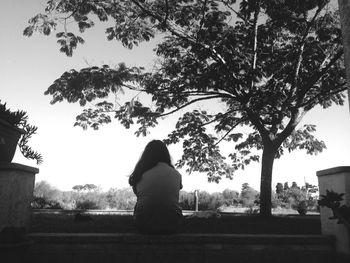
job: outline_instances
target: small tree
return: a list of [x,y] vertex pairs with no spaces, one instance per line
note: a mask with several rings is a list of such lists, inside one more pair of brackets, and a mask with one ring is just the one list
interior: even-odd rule
[[238,200],[239,196],[239,192],[229,189],[225,189],[222,193],[224,199],[228,206],[229,205],[233,205],[238,203],[239,202]]
[[297,183],[293,181],[292,184],[291,188],[293,188],[300,189],[300,188],[297,184]]
[[43,180],[35,183],[34,192],[33,194],[35,198],[36,197],[43,198],[49,201],[57,200],[59,197],[61,193],[60,192],[57,188],[53,186],[46,181]]
[[95,185],[93,184],[85,184],[83,187],[84,190],[91,191],[95,191],[99,188]]
[[289,189],[289,187],[288,182],[285,182],[284,185],[283,190],[285,191]]
[[251,187],[250,187],[248,183],[243,183],[242,186],[240,197],[242,202],[242,205],[246,207],[251,207],[258,203],[259,192],[254,189]]
[[[334,104],[343,105],[346,79],[342,60],[343,52],[338,14],[327,7],[329,0],[241,0],[238,5],[235,0],[159,0],[101,1],[49,0],[44,14],[39,14],[29,20],[29,25],[24,31],[24,35],[31,36],[35,30],[47,35],[56,30],[61,30],[56,35],[61,52],[71,57],[76,46],[84,43],[84,39],[76,33],[68,31],[68,23],[77,25],[80,33],[94,26],[93,16],[102,21],[112,20],[114,24],[106,29],[107,40],[117,40],[129,49],[158,35],[159,42],[155,50],[158,60],[154,72],[145,72],[143,68],[127,67],[124,63],[113,69],[107,65],[67,71],[50,86],[44,94],[52,96],[51,104],[65,100],[85,106],[95,101],[94,108],[85,108],[78,117],[75,125],[97,129],[101,124],[110,123],[113,116],[127,128],[136,122],[139,126],[136,135],[147,135],[149,127],[157,125],[159,119],[184,109],[189,109],[177,122],[175,130],[171,132],[165,142],[169,144],[183,141],[183,156],[177,163],[178,168],[187,165],[189,171],[206,172],[209,181],[218,182],[222,176],[232,178],[233,172],[261,158],[255,150],[262,150],[261,159],[260,213],[266,216],[271,215],[271,189],[273,162],[287,150],[305,149],[308,154],[316,154],[325,148],[325,144],[314,137],[315,125],[307,125],[297,128],[304,115],[317,105],[327,108]],[[124,89],[152,95],[152,105],[145,105],[139,95],[122,105],[112,97],[124,94]],[[229,163],[226,156],[221,154],[218,144],[223,141],[234,142]],[[211,109],[213,104],[222,104],[220,109],[209,112],[188,107],[206,101]],[[235,128],[245,126],[249,131],[246,136]],[[208,132],[209,125],[215,131],[215,135]]]
[[83,189],[84,191],[84,186],[82,185],[76,185],[72,187],[73,190],[78,192],[78,193],[82,191]]
[[282,184],[283,183],[277,183],[276,188],[276,194],[279,195],[283,193],[284,188]]

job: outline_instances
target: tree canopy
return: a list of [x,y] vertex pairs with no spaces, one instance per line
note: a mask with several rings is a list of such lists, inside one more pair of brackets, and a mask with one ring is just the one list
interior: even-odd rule
[[[177,163],[177,167],[188,166],[188,172],[196,171],[206,173],[209,181],[218,182],[224,176],[232,179],[233,172],[244,167],[254,161],[262,160],[260,213],[268,216],[271,212],[271,184],[273,161],[287,151],[302,149],[309,154],[316,154],[325,148],[325,143],[314,137],[315,126],[310,124],[297,128],[304,115],[318,104],[325,108],[334,104],[343,105],[345,95],[341,92],[346,89],[345,72],[342,60],[343,52],[338,12],[330,8],[327,0],[134,0],[128,1],[62,0],[49,0],[44,13],[33,16],[23,34],[30,37],[35,31],[48,35],[55,31],[60,51],[71,57],[75,48],[84,43],[83,32],[94,26],[96,21],[111,21],[105,32],[108,40],[121,42],[128,49],[157,36],[160,40],[155,49],[155,54],[158,58],[155,69],[150,72],[141,67],[129,67],[123,63],[114,68],[108,65],[87,67],[79,70],[73,69],[63,73],[44,93],[52,96],[51,104],[66,101],[79,104],[84,107],[75,124],[82,127],[98,129],[100,125],[111,122],[113,117],[128,129],[133,124],[139,125],[135,135],[147,135],[148,129],[158,124],[160,118],[184,110],[174,129],[164,141],[169,144],[182,142],[183,156]],[[122,96],[127,90],[152,95],[152,103],[146,104],[139,95],[121,105],[113,98]],[[190,107],[197,103],[221,103],[223,110],[215,113]],[[221,153],[219,145],[222,141],[232,145],[232,152],[227,156]],[[246,125],[251,132],[244,134],[241,128]],[[73,31],[72,24],[77,25],[79,32]],[[87,102],[94,103],[93,107],[87,107]],[[263,150],[261,158],[256,150]]]

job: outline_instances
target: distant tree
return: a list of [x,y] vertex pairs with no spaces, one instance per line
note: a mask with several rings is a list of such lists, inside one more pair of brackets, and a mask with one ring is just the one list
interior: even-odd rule
[[98,187],[96,185],[92,184],[85,184],[83,187],[83,189],[89,191],[93,191],[97,190]]
[[[287,181],[282,189],[282,183],[278,183],[276,186],[276,196],[278,200],[276,200],[280,206],[285,207],[292,208],[296,210],[298,210],[298,212],[302,214],[306,213],[309,203],[307,191],[305,187],[300,188],[297,184],[296,182],[292,182],[292,186],[290,187],[289,188]],[[315,202],[311,200],[310,204]],[[308,182],[306,185],[309,186]]]
[[120,189],[113,188],[109,189],[107,193],[106,194],[106,200],[109,208],[117,209],[122,210],[129,210],[133,209],[136,203],[136,197],[130,187],[126,188]]
[[289,189],[289,187],[288,182],[285,182],[284,185],[283,189],[285,190],[285,191]]
[[272,208],[282,207],[280,206],[282,206],[281,201],[281,200],[280,196],[282,194],[283,194],[283,192],[278,195],[276,194],[278,193],[272,193],[272,199],[271,197],[272,203]]
[[276,187],[276,191],[275,191],[277,195],[279,195],[283,193],[284,188],[282,184],[283,183],[277,183]]
[[222,193],[218,192],[215,192],[211,194],[211,199],[210,203],[208,207],[211,210],[215,210],[226,204],[225,200]]
[[229,189],[225,189],[222,193],[224,199],[227,205],[233,205],[238,203],[239,202],[238,197],[239,199],[239,192]]
[[77,197],[76,199],[76,194],[72,191],[64,191],[61,193],[61,197],[59,201],[63,209],[75,209],[76,205]]
[[300,189],[300,188],[297,184],[297,183],[293,181],[292,184],[291,188],[295,188]]
[[73,190],[79,192],[83,190],[84,188],[84,186],[82,185],[76,185],[72,187]]
[[[127,67],[124,63],[113,69],[107,65],[67,71],[50,86],[44,94],[52,96],[51,104],[65,100],[82,106],[93,105],[77,117],[76,125],[97,129],[100,125],[111,122],[113,116],[127,128],[136,122],[139,126],[136,135],[147,135],[149,127],[154,127],[160,118],[188,109],[178,121],[175,130],[169,134],[165,142],[169,144],[183,141],[183,156],[177,163],[178,168],[187,165],[189,171],[207,172],[208,180],[218,182],[222,176],[232,178],[233,172],[259,159],[259,154],[256,150],[261,150],[261,215],[271,216],[271,189],[273,162],[287,150],[303,149],[309,154],[317,154],[325,148],[325,143],[312,136],[316,128],[313,124],[297,127],[304,115],[317,105],[327,108],[334,104],[343,105],[346,86],[344,66],[342,60],[343,53],[339,15],[328,6],[329,0],[307,0],[301,1],[279,0],[242,0],[237,3],[233,0],[159,0],[101,1],[49,0],[44,13],[31,18],[23,34],[30,37],[35,30],[47,35],[58,29],[56,36],[60,51],[71,57],[74,49],[85,42],[79,34],[94,26],[94,17],[103,22],[111,19],[115,24],[106,23],[106,35],[108,40],[117,40],[130,49],[142,42],[158,36],[158,43],[155,49],[157,64],[150,73],[139,67]],[[227,141],[236,143],[227,163],[227,156],[222,155],[218,143]],[[209,106],[220,102],[223,106],[216,110],[210,107],[210,112],[187,107],[207,102]],[[125,89],[129,90],[131,99],[123,104],[118,99]],[[138,94],[148,94],[152,96],[152,105],[143,105],[149,102],[148,97],[144,102]],[[68,26],[77,25],[80,33],[70,32]],[[247,126],[250,132],[235,131],[240,126]],[[208,132],[209,125],[213,127],[214,135]]]
[[194,196],[193,192],[191,193],[189,193],[185,191],[181,190],[179,196],[179,201],[180,207],[184,210],[194,210]]
[[32,202],[31,203],[31,207],[34,209],[62,209],[62,208],[61,204],[57,201],[55,200],[51,200],[47,199],[44,197],[38,197],[34,196],[34,198]]
[[53,186],[46,181],[43,180],[35,183],[34,191],[33,195],[36,197],[38,197],[46,199],[48,201],[56,200],[59,198],[60,192],[57,188]]
[[198,209],[201,210],[209,210],[210,205],[211,203],[211,199],[212,199],[210,195],[211,194],[206,191],[199,191],[198,196]]
[[76,209],[88,210],[92,209],[90,210],[100,209],[100,208],[96,202],[95,201],[86,199],[87,200],[80,200],[76,202]]
[[252,206],[258,202],[259,194],[259,192],[251,187],[250,187],[248,183],[243,183],[245,184],[242,184],[241,192],[240,196],[242,203],[243,206]]

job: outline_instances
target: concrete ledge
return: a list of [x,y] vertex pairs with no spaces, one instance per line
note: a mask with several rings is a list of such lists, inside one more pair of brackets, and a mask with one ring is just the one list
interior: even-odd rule
[[39,173],[39,169],[34,167],[23,165],[24,164],[12,163],[0,162],[0,170],[5,170],[3,171],[10,170],[14,170],[21,171],[29,173],[33,173],[35,174]]
[[127,262],[134,263],[143,263],[148,262],[159,263],[216,263],[220,262],[251,263],[324,263],[335,262],[334,245],[334,239],[328,236],[314,235],[248,235],[226,234],[184,234],[152,236],[146,236],[130,233],[113,233],[109,234],[93,233],[76,234],[62,233],[32,233],[27,236],[35,243],[28,250],[25,258],[31,262],[42,263],[46,262],[55,263],[101,263]]
[[40,244],[53,243],[58,244],[87,243],[100,244],[107,243],[140,244],[182,244],[186,243],[195,244],[215,243],[226,244],[273,244],[277,245],[288,244],[296,244],[300,245],[321,244],[332,245],[334,242],[334,237],[321,235],[265,235],[261,234],[257,235],[253,234],[187,234],[165,235],[142,235],[134,233],[112,233],[108,234],[102,233],[32,233],[27,235],[33,241]]
[[350,166],[338,166],[340,167],[335,167],[323,170],[317,171],[316,175],[319,177],[321,176],[325,176],[339,173],[350,172]]

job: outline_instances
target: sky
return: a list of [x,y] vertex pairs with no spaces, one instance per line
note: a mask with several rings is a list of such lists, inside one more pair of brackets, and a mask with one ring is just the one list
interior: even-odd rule
[[[29,39],[21,34],[32,16],[44,10],[46,1],[36,0],[0,0],[0,100],[13,110],[21,109],[27,111],[30,123],[38,127],[38,132],[29,141],[30,146],[43,155],[44,163],[38,166],[35,161],[25,159],[18,150],[13,161],[19,163],[40,168],[35,181],[44,180],[62,190],[70,190],[74,185],[92,183],[99,186],[103,189],[128,187],[128,176],[132,171],[146,144],[153,139],[164,139],[175,124],[175,118],[165,120],[146,137],[135,137],[133,129],[127,130],[116,122],[104,126],[98,131],[90,130],[84,131],[79,127],[73,127],[75,117],[83,109],[77,104],[60,103],[53,105],[49,104],[51,97],[43,95],[45,91],[64,71],[96,65],[125,63],[130,66],[144,66],[149,69],[155,60],[152,51],[155,41],[145,43],[132,50],[125,49],[119,43],[106,41],[102,24],[97,24],[95,28],[84,33],[86,44],[77,48],[72,58],[59,52],[55,38],[36,34]],[[301,124],[317,124],[317,138],[324,140],[327,146],[323,153],[316,156],[311,156],[302,151],[286,154],[280,159],[275,161],[273,175],[273,187],[279,182],[296,182],[301,186],[305,181],[317,185],[317,171],[334,167],[350,165],[350,119],[348,100],[343,107],[335,106],[325,110],[318,107],[309,112],[304,118]],[[236,171],[233,180],[222,179],[219,184],[207,182],[206,174],[186,174],[184,169],[179,170],[183,178],[184,191],[192,191],[196,189],[214,192],[226,189],[240,190],[242,184],[247,182],[257,190],[260,186],[260,163],[249,165],[244,171]],[[174,162],[181,157],[181,148],[177,145],[168,147]]]

